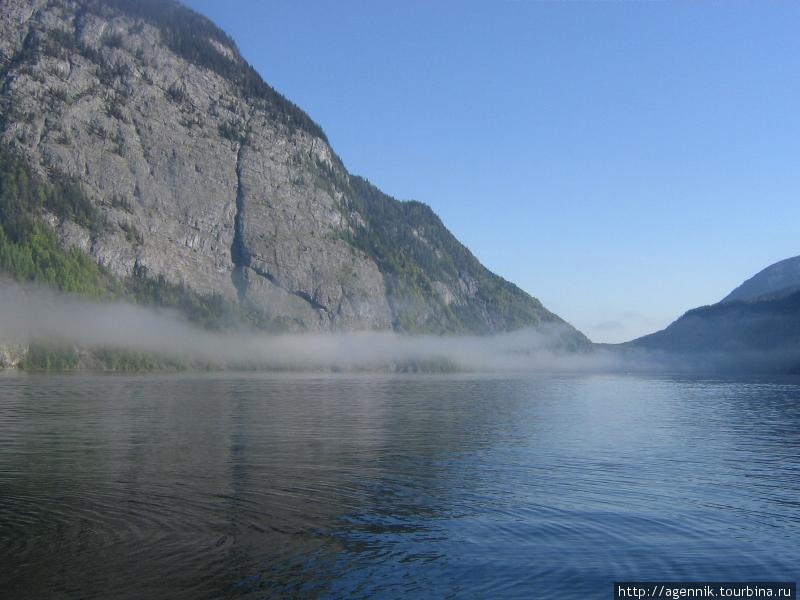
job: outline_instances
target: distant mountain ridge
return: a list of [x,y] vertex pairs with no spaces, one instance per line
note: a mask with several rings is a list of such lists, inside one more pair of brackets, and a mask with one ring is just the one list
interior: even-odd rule
[[280,331],[392,330],[406,332],[487,334],[543,325],[563,327],[573,347],[589,348],[589,340],[518,287],[489,271],[452,235],[428,206],[417,202],[399,202],[347,171],[318,124],[268,85],[241,56],[232,39],[204,17],[171,0],[4,0],[0,6],[0,131],[6,208],[0,216],[0,268],[18,279],[47,282],[65,290],[187,308],[205,324],[235,315],[254,327]]
[[795,256],[772,264],[744,282],[724,298],[721,302],[728,302],[734,300],[743,300],[750,301],[766,296],[773,296],[781,294],[789,294],[800,289],[800,256]]
[[682,357],[687,365],[698,368],[800,372],[800,286],[795,281],[796,269],[800,268],[800,257],[794,257],[771,265],[745,282],[718,303],[690,310],[664,329],[621,345],[621,348],[651,351]]

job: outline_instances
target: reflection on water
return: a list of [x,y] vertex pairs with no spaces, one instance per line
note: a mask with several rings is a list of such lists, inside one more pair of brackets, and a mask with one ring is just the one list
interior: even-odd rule
[[797,580],[800,560],[800,386],[797,381],[714,381],[614,377],[404,376],[248,376],[229,375],[184,377],[0,376],[0,596],[12,598],[70,598],[479,597],[608,598],[613,580]]

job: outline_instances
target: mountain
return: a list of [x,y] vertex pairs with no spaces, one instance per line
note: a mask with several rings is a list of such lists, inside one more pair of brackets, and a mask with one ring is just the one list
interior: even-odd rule
[[180,308],[191,318],[210,326],[239,322],[274,331],[390,330],[410,332],[490,334],[546,324],[563,328],[572,347],[588,347],[588,340],[518,287],[487,270],[447,229],[429,207],[419,202],[399,202],[347,171],[320,128],[308,115],[265,83],[240,54],[232,39],[202,16],[171,0],[3,0],[0,18],[0,188],[3,205],[0,235],[0,268],[17,279],[47,282],[64,290]]
[[663,330],[620,345],[624,350],[641,350],[660,353],[659,360],[669,362],[676,359],[686,368],[727,370],[800,372],[800,290],[793,282],[792,272],[800,263],[796,257],[772,265],[744,283],[718,303],[690,310]]
[[764,269],[740,285],[724,298],[721,302],[726,302],[734,300],[743,300],[750,301],[765,296],[773,296],[791,293],[795,291],[800,291],[800,255],[777,262]]

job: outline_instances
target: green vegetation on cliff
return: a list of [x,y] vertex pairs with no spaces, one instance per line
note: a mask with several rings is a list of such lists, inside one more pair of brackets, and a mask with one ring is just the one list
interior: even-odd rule
[[[8,148],[0,147],[0,272],[18,281],[46,284],[64,292],[78,294],[99,300],[126,300],[145,305],[174,308],[182,312],[188,320],[212,329],[234,325],[246,316],[218,294],[200,295],[181,283],[169,283],[163,276],[149,277],[145,269],[134,269],[133,276],[120,280],[102,268],[78,248],[66,249],[62,247],[55,231],[45,223],[43,216],[46,211],[58,221],[69,219],[95,232],[107,226],[103,218],[78,185],[61,177],[54,177],[54,183],[46,182],[36,175],[25,161]],[[36,364],[47,364],[49,354],[45,353]],[[53,355],[61,356],[60,350]]]
[[77,185],[58,179],[53,183],[45,183],[33,173],[25,162],[5,148],[0,148],[0,270],[21,281],[29,281],[52,285],[65,292],[78,293],[95,298],[103,298],[113,294],[117,285],[114,279],[79,249],[66,250],[61,247],[55,234],[43,221],[42,216],[45,210],[59,219],[69,219],[94,230],[104,225],[93,206]]
[[[0,273],[17,281],[48,285],[64,292],[77,294],[97,300],[125,300],[145,305],[178,309],[187,319],[206,328],[215,329],[240,323],[245,316],[219,295],[200,295],[181,283],[169,283],[163,276],[149,277],[144,269],[135,269],[133,276],[120,280],[101,267],[81,250],[62,248],[55,230],[44,221],[44,214],[48,213],[58,221],[67,219],[80,224],[91,231],[98,231],[107,225],[77,184],[60,177],[54,178],[54,183],[45,182],[32,171],[26,161],[7,148],[0,146]],[[117,348],[94,348],[90,355],[82,356],[78,348],[70,342],[49,339],[33,341],[18,367],[27,370],[65,371],[87,366],[98,370],[134,372],[139,371],[187,369],[189,365],[149,353]]]
[[[492,273],[481,264],[468,249],[453,236],[429,206],[415,201],[401,202],[385,194],[362,177],[350,177],[352,193],[351,207],[364,217],[365,222],[354,226],[348,241],[376,261],[386,280],[390,302],[396,317],[394,325],[397,330],[407,332],[466,333],[489,333],[495,331],[509,331],[545,322],[560,322],[559,318],[545,310],[540,303],[513,284]],[[449,303],[443,296],[443,285],[454,296]],[[469,303],[458,300],[470,296]]]

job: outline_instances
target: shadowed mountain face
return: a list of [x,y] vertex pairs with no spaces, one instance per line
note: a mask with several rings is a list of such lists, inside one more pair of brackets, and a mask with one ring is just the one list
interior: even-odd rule
[[[19,279],[45,280],[77,292],[39,264],[29,242],[33,235],[53,240],[66,253],[80,252],[118,281],[138,280],[137,291],[155,281],[182,294],[232,307],[260,326],[279,330],[318,331],[368,329],[444,333],[495,333],[543,324],[564,326],[576,347],[589,346],[588,340],[522,290],[487,270],[451,234],[427,205],[391,199],[364,180],[350,175],[315,122],[265,83],[242,57],[231,39],[205,18],[170,0],[4,0],[0,6],[0,141],[6,164],[15,164],[12,195],[25,186],[25,203],[14,200],[16,212],[35,224],[20,229],[19,222],[1,222],[10,254],[31,257],[33,266],[7,259],[2,268]],[[30,182],[72,190],[66,206],[30,189]]]
[[640,338],[629,343],[640,347],[678,352],[711,351],[767,350],[800,344],[800,291],[786,296],[750,302],[742,301],[729,301],[690,310],[664,330]]
[[695,367],[763,371],[800,371],[800,289],[793,284],[795,271],[800,265],[800,256],[774,264],[745,282],[719,303],[690,310],[663,330],[626,343],[622,347],[679,355],[688,359],[687,368]]
[[795,291],[800,291],[800,256],[796,256],[778,262],[766,268],[744,282],[723,299],[722,302],[737,300],[751,301],[766,296],[787,295]]

